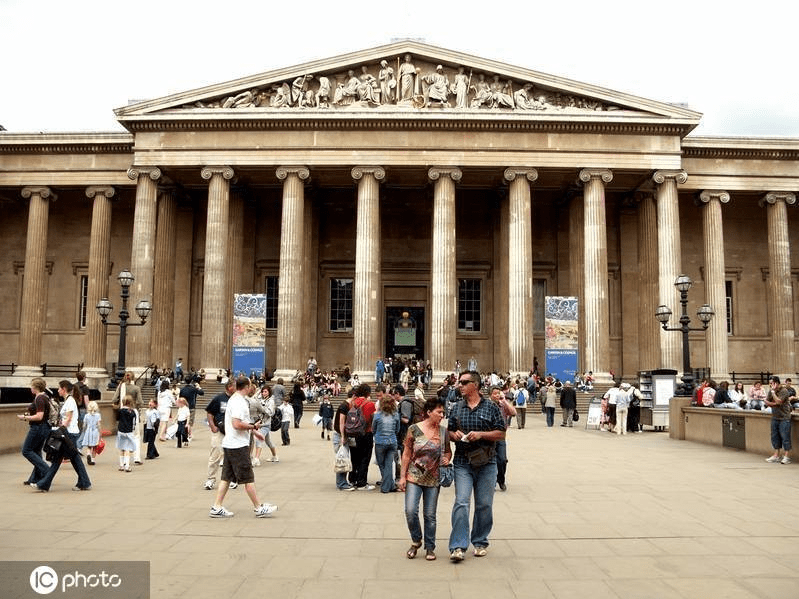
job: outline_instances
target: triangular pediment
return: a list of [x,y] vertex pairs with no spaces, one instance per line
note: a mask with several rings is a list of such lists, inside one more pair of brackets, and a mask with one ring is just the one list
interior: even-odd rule
[[686,133],[698,124],[701,114],[682,107],[655,101],[527,69],[440,48],[416,41],[406,40],[375,48],[293,66],[134,104],[115,110],[118,119],[125,126],[139,121],[261,119],[275,119],[313,114],[315,118],[400,118],[429,116],[433,118],[491,118],[530,120],[557,120],[667,123],[683,127]]

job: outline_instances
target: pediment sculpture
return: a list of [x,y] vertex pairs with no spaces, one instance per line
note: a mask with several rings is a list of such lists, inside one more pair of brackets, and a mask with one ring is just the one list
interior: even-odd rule
[[181,108],[212,108],[235,109],[243,108],[330,109],[334,110],[363,109],[389,110],[404,109],[530,111],[607,111],[621,108],[592,98],[570,94],[540,86],[530,81],[502,77],[498,73],[478,72],[464,66],[453,67],[430,63],[415,64],[412,55],[406,54],[401,58],[380,60],[378,64],[363,64],[358,70],[351,68],[346,71],[318,74],[306,73],[290,80],[269,83],[244,90],[239,93],[186,104]]

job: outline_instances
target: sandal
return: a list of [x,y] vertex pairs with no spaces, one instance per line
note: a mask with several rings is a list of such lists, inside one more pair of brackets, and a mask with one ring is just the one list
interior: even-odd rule
[[432,561],[436,560],[436,556],[433,550],[427,550],[426,553],[425,559],[428,561]]
[[410,547],[406,553],[407,558],[410,559],[414,559],[416,556],[418,551],[422,544],[421,542],[417,543],[412,543]]

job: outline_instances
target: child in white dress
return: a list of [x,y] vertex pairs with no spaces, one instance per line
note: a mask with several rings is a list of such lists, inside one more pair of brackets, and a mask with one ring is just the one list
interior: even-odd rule
[[81,447],[89,447],[91,453],[87,453],[87,463],[94,466],[96,455],[96,448],[99,443],[101,436],[100,426],[101,418],[98,405],[96,401],[90,401],[87,407],[87,412],[83,421],[83,428],[81,438]]

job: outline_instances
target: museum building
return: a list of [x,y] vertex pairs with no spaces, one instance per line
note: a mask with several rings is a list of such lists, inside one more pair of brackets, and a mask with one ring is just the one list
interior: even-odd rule
[[[23,386],[47,364],[83,364],[91,379],[107,378],[118,358],[118,328],[104,326],[94,306],[105,297],[120,309],[118,271],[132,272],[131,305],[148,298],[153,308],[146,325],[127,330],[128,367],[185,365],[211,372],[230,366],[233,294],[266,294],[266,369],[289,377],[313,355],[323,371],[348,364],[366,380],[373,380],[376,358],[397,355],[431,360],[436,380],[473,356],[481,369],[525,374],[545,348],[544,298],[575,295],[579,303],[579,365],[602,381],[651,368],[682,369],[682,335],[662,330],[654,314],[660,304],[670,307],[674,326],[682,308],[674,282],[683,273],[692,279],[688,309],[694,326],[697,306],[708,303],[716,313],[706,332],[691,333],[691,361],[722,381],[735,372],[795,373],[798,268],[794,268],[789,240],[796,237],[798,223],[788,217],[799,189],[799,139],[698,137],[690,135],[702,118],[696,111],[413,41],[403,41],[129,105],[114,111],[126,133],[36,134],[0,132],[0,204],[2,208],[0,275],[0,354],[5,386]],[[397,335],[400,324],[415,333]]]

